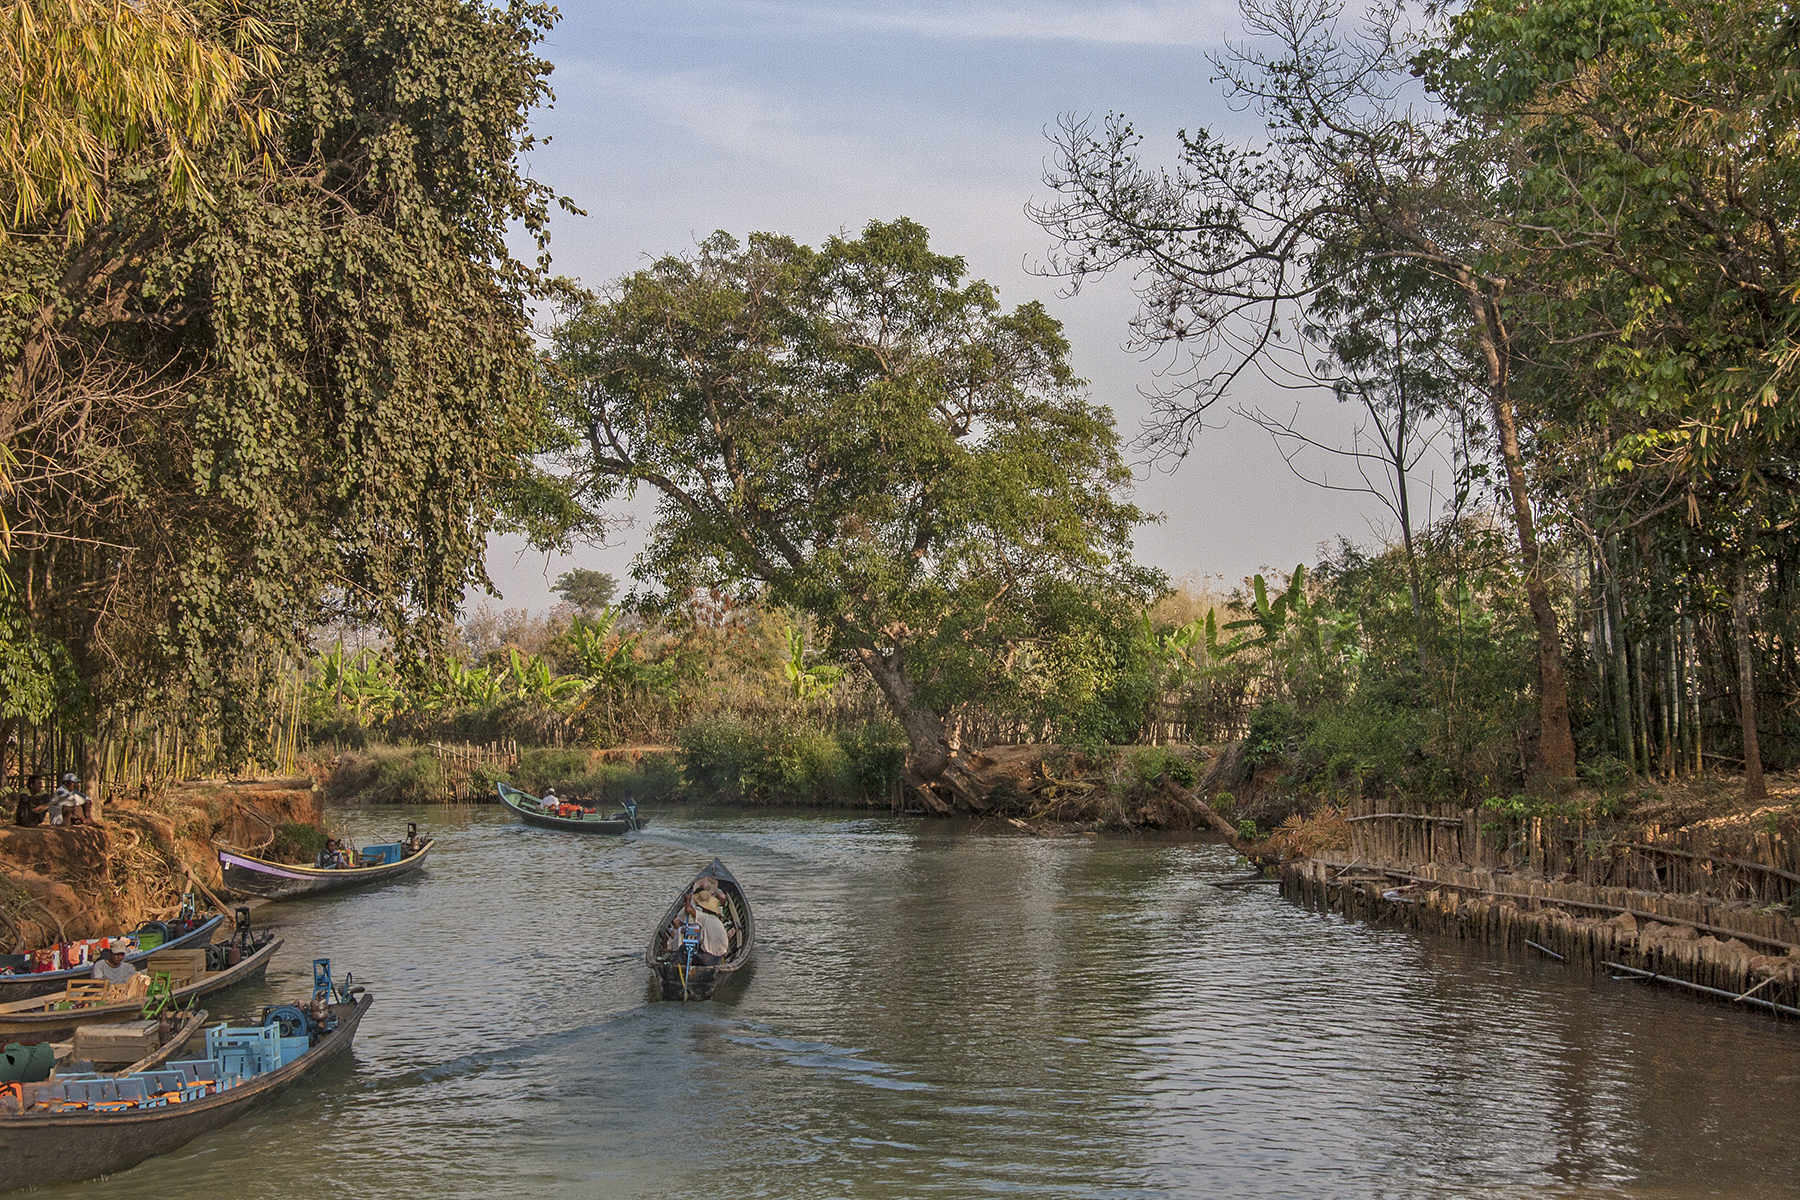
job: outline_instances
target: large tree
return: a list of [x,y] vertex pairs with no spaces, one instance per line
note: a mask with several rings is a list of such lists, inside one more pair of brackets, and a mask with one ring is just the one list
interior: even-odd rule
[[[200,730],[221,721],[238,749],[258,724],[266,686],[321,615],[373,623],[403,642],[438,628],[481,574],[485,535],[521,474],[541,421],[541,385],[527,306],[544,287],[543,264],[518,261],[507,244],[511,225],[543,235],[548,194],[520,169],[530,111],[547,97],[547,64],[532,50],[554,13],[543,5],[462,0],[313,0],[269,9],[284,51],[264,97],[275,122],[255,139],[267,161],[257,161],[244,128],[220,122],[209,145],[187,148],[201,187],[170,189],[167,144],[120,145],[99,177],[98,218],[74,232],[57,211],[9,237],[0,253],[0,290],[20,299],[0,319],[0,352],[7,368],[0,427],[22,470],[3,508],[16,540],[7,575],[24,629],[66,648],[93,707],[64,715],[78,727],[165,701]],[[194,5],[217,21],[212,40],[230,40],[243,14]]]
[[595,504],[611,503],[642,486],[657,494],[659,515],[634,571],[679,598],[704,585],[751,584],[771,602],[813,614],[838,650],[867,669],[906,731],[913,784],[964,787],[947,743],[943,713],[972,692],[978,664],[1035,635],[1070,588],[1092,598],[1140,592],[1147,578],[1130,564],[1128,539],[1143,515],[1119,495],[1128,482],[1108,410],[1091,402],[1069,367],[1061,326],[1035,302],[1004,311],[989,283],[969,279],[962,259],[933,252],[925,228],[902,218],[811,248],[775,234],[709,237],[693,254],[662,258],[571,315],[555,335],[568,415],[586,436],[578,466]]
[[1244,0],[1243,13],[1255,40],[1214,58],[1231,102],[1261,117],[1266,133],[1253,141],[1206,129],[1182,135],[1179,163],[1173,170],[1145,163],[1136,129],[1125,118],[1065,121],[1057,137],[1057,161],[1046,180],[1054,194],[1034,214],[1059,243],[1051,268],[1077,283],[1121,268],[1133,272],[1142,305],[1133,327],[1139,344],[1152,352],[1174,347],[1190,364],[1159,397],[1157,429],[1166,445],[1183,449],[1209,407],[1248,373],[1266,369],[1294,325],[1329,324],[1330,313],[1308,310],[1338,279],[1346,258],[1394,261],[1429,276],[1459,312],[1472,359],[1482,367],[1479,390],[1517,539],[1522,581],[1536,633],[1539,725],[1536,774],[1559,784],[1573,780],[1575,759],[1561,632],[1552,594],[1552,565],[1543,547],[1528,468],[1531,447],[1512,384],[1516,363],[1509,279],[1490,252],[1504,228],[1484,187],[1492,168],[1486,142],[1424,105],[1412,77],[1412,46],[1397,8],[1379,4],[1346,32],[1340,0]]

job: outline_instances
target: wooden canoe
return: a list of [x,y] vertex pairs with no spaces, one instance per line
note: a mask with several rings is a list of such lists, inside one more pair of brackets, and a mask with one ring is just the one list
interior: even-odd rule
[[394,862],[365,867],[325,868],[267,860],[226,845],[216,846],[225,887],[239,895],[253,895],[273,899],[286,899],[384,882],[415,871],[423,866],[435,839],[426,838],[414,852]]
[[571,832],[618,835],[641,829],[648,824],[648,819],[625,811],[615,816],[591,813],[581,817],[565,817],[546,811],[538,797],[503,783],[497,783],[500,802],[529,825]]
[[[92,964],[62,970],[24,974],[0,974],[0,1002],[13,1001],[62,991],[68,980],[87,978],[91,975]],[[124,956],[127,963],[139,963],[150,955],[161,951],[208,944],[225,916],[218,914],[158,947],[133,952]]]
[[84,1180],[121,1171],[154,1156],[173,1151],[197,1137],[220,1128],[349,1050],[360,1022],[373,1000],[364,994],[352,1002],[334,1005],[339,1025],[292,1062],[226,1090],[183,1103],[112,1113],[74,1112],[70,1113],[30,1112],[0,1116],[0,1159],[6,1166],[0,1189],[31,1187]]
[[[749,963],[755,948],[755,928],[750,906],[739,882],[716,857],[677,897],[654,930],[644,956],[655,989],[662,999],[705,1000]],[[712,967],[685,963],[678,930],[681,913],[696,884],[709,877],[717,882],[726,904],[723,918],[731,942],[724,960]]]
[[[58,1041],[71,1036],[76,1028],[81,1025],[133,1019],[143,1011],[142,999],[123,1003],[82,1008],[51,1009],[50,1005],[61,1002],[61,997],[50,995],[0,1005],[0,1040]],[[217,971],[205,972],[188,984],[174,989],[173,998],[178,1002],[207,995],[260,976],[282,943],[281,939],[271,937],[236,965]]]

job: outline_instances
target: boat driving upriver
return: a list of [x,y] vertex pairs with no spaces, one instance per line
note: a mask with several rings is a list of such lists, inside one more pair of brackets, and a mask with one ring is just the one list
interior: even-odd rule
[[361,850],[334,850],[330,844],[313,865],[279,862],[262,858],[247,851],[224,845],[217,846],[223,881],[232,892],[274,899],[292,898],[382,882],[416,871],[423,866],[435,839],[419,837],[416,823],[409,822],[404,840],[364,846]]
[[500,801],[526,823],[545,828],[574,832],[619,835],[644,828],[649,820],[639,815],[635,803],[624,800],[616,813],[604,814],[593,808],[556,799],[553,795],[539,797],[502,782],[496,784]]
[[749,963],[755,947],[755,928],[748,901],[737,879],[715,858],[679,895],[654,930],[645,954],[653,985],[663,1000],[705,1000]]
[[315,960],[311,1001],[265,1008],[260,1023],[245,1027],[214,1026],[206,1030],[205,1057],[168,1061],[155,1068],[108,1076],[85,1072],[59,1073],[46,1082],[0,1087],[0,1162],[7,1164],[0,1190],[78,1181],[120,1171],[230,1123],[259,1103],[348,1050],[372,999],[346,977],[341,989],[332,983],[329,960]]

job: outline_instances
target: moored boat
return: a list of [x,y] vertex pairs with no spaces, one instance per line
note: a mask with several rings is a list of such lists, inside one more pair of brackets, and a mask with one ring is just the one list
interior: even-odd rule
[[[65,944],[57,949],[57,957],[63,958],[78,950],[85,950],[96,960],[101,943],[126,942],[130,947],[123,956],[126,962],[138,964],[156,952],[206,945],[225,919],[223,913],[209,916],[195,916],[167,922],[147,922],[131,933],[105,939],[91,939]],[[14,1001],[61,991],[69,980],[88,978],[92,970],[92,960],[54,969],[34,970],[32,965],[45,955],[33,954],[0,956],[0,1002]]]
[[[716,857],[676,898],[654,930],[644,956],[654,986],[662,999],[705,1000],[749,964],[755,947],[755,928],[750,906],[741,885]],[[728,949],[716,965],[697,961],[698,940],[685,918],[690,899],[709,891],[718,897],[717,905],[707,905],[724,923]]]
[[501,803],[525,822],[535,826],[572,832],[618,835],[641,829],[648,824],[648,819],[639,815],[634,804],[624,803],[617,814],[608,815],[587,807],[561,802],[549,802],[502,782],[496,784]]
[[[79,1026],[137,1019],[146,1009],[143,995],[118,1000],[96,980],[73,980],[65,985],[65,993],[0,1004],[0,1039],[20,1039],[28,1041],[58,1041],[70,1037]],[[176,1006],[259,977],[283,942],[265,933],[238,951],[238,961],[210,970],[204,963],[209,948],[187,948],[150,955],[139,967],[153,974],[165,971],[170,976],[169,1001]]]
[[260,1025],[236,1028],[220,1025],[207,1030],[205,1058],[164,1062],[158,1067],[114,1076],[64,1075],[39,1084],[9,1085],[0,1091],[0,1190],[79,1181],[124,1170],[148,1158],[175,1150],[197,1137],[222,1127],[350,1049],[359,1023],[373,1001],[358,988],[332,988],[328,962],[316,962],[314,1000],[308,1005],[280,1005],[266,1010]]
[[347,865],[325,867],[276,862],[224,844],[217,847],[224,884],[234,893],[279,899],[310,895],[387,881],[422,868],[435,839],[418,837],[416,824],[409,823],[405,840],[362,847]]

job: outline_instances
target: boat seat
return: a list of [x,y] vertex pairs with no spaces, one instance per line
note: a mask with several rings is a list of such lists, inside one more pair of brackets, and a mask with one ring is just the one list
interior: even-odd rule
[[220,1076],[219,1063],[210,1059],[169,1061],[164,1066],[164,1070],[180,1072],[185,1082],[192,1084],[217,1084]]

